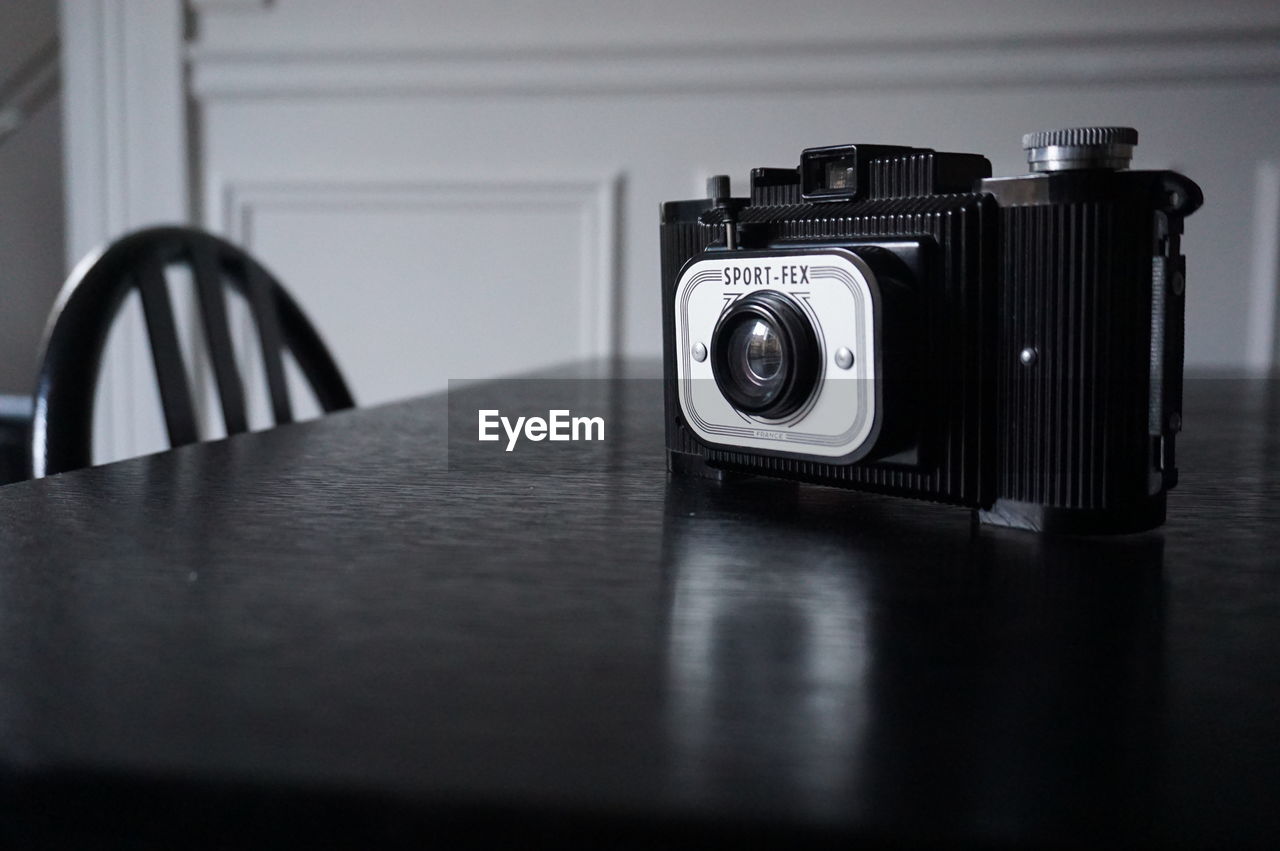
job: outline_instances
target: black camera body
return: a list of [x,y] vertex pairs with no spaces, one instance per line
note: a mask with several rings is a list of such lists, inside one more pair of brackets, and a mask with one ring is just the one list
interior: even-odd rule
[[1130,128],[1092,127],[1029,134],[1024,138],[1032,173],[994,179],[986,157],[920,148],[861,144],[806,149],[797,168],[752,170],[749,198],[730,196],[728,177],[711,178],[707,198],[662,204],[661,230],[666,438],[670,472],[715,477],[754,473],[972,507],[982,522],[1045,531],[1094,533],[1144,531],[1164,522],[1167,491],[1177,483],[1174,448],[1181,421],[1185,264],[1179,245],[1184,221],[1204,200],[1197,184],[1176,172],[1127,170],[1137,133]]

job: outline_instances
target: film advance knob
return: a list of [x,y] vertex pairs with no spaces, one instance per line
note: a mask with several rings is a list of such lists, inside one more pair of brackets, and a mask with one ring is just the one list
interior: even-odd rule
[[1023,136],[1022,143],[1032,172],[1051,172],[1084,169],[1127,169],[1138,140],[1137,129],[1126,127],[1080,127],[1030,133]]

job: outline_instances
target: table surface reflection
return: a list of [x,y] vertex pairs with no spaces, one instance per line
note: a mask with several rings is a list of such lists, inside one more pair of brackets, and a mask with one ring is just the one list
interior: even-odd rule
[[[1053,538],[976,526],[962,509],[760,479],[722,485],[665,476],[658,382],[632,380],[592,385],[607,396],[610,440],[564,465],[553,455],[507,468],[464,470],[446,454],[446,398],[436,395],[0,489],[0,779],[0,839],[169,841],[225,847],[308,839],[479,845],[498,840],[701,846],[712,840],[818,844],[858,839],[955,846],[1135,841],[1165,845],[1266,844],[1280,834],[1280,487],[1280,394],[1266,381],[1190,380],[1169,523],[1157,532],[1112,538]],[[499,389],[514,409],[527,385],[513,380]]]

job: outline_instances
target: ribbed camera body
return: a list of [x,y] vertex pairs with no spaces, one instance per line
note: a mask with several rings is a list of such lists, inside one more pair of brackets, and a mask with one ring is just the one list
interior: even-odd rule
[[1181,405],[1185,265],[1178,246],[1184,218],[1202,203],[1198,186],[1175,172],[1126,170],[1136,133],[1124,128],[1087,128],[1027,136],[1034,173],[995,179],[984,156],[891,146],[852,145],[804,150],[799,168],[753,170],[749,197],[730,197],[727,177],[712,178],[707,199],[664,203],[661,218],[664,354],[669,468],[676,475],[758,474],[951,503],[976,509],[981,521],[1047,531],[1135,532],[1164,522],[1166,491],[1175,484],[1174,445]]

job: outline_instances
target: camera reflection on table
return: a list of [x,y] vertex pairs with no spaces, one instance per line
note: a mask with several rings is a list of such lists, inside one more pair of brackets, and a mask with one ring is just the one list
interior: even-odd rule
[[[667,671],[671,692],[668,726],[677,748],[681,780],[711,799],[737,799],[741,788],[772,788],[807,817],[855,820],[926,837],[964,829],[997,838],[1017,838],[1028,825],[1091,824],[1101,832],[1141,796],[1160,795],[1145,779],[1155,775],[1162,707],[1162,538],[1157,534],[1116,538],[1059,538],[973,526],[966,511],[761,479],[722,485],[701,480],[671,479],[666,490],[663,548],[670,592]],[[902,824],[907,813],[933,813],[930,824]]]

